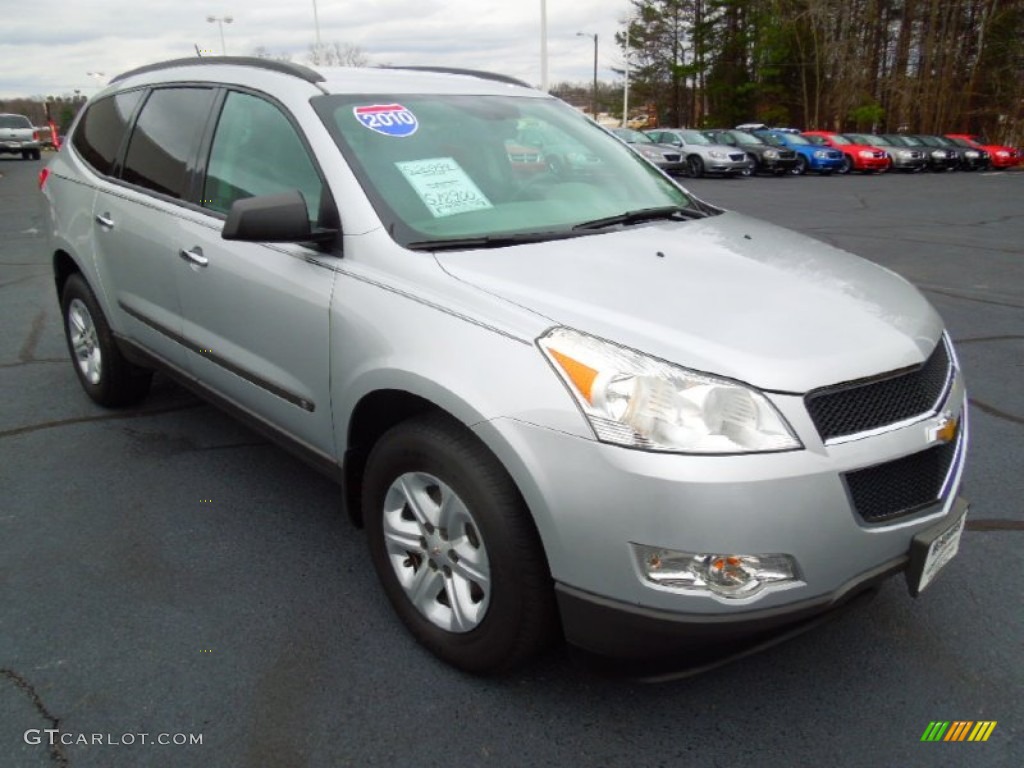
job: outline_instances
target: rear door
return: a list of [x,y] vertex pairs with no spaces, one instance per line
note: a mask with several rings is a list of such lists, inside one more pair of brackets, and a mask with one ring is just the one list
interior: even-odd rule
[[236,199],[298,189],[306,200],[310,221],[317,227],[322,211],[333,211],[327,187],[300,130],[287,111],[264,95],[233,89],[226,93],[210,145],[199,202],[207,214],[185,220],[175,247],[191,259],[175,273],[183,319],[183,333],[189,345],[189,367],[196,378],[259,419],[282,429],[321,457],[330,461],[334,451],[329,382],[329,307],[336,273],[326,264],[335,258],[315,248],[297,244],[274,244],[225,241],[220,237],[226,213]]
[[[121,94],[110,101],[113,113],[105,115],[92,108],[83,127],[85,135],[93,133],[98,147],[104,144],[103,134],[114,127],[137,106],[136,102],[145,99],[134,125],[120,167],[115,160],[108,174],[120,179],[99,185],[93,208],[95,251],[104,291],[119,321],[115,325],[153,354],[181,369],[186,363],[175,275],[184,267],[176,247],[180,237],[180,219],[186,211],[184,203],[200,140],[211,113],[215,89],[194,87],[169,87]],[[91,163],[104,163],[102,157],[86,158]]]

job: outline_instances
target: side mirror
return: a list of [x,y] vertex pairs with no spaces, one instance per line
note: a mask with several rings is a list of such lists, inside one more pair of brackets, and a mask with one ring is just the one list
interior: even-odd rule
[[338,233],[334,229],[313,230],[310,225],[307,208],[303,195],[297,189],[282,194],[251,197],[237,200],[232,204],[222,231],[222,239],[252,242],[312,242],[323,243],[333,241]]

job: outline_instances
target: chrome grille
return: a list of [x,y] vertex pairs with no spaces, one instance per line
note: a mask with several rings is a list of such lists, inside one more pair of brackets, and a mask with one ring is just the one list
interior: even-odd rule
[[952,372],[952,363],[945,341],[941,340],[925,363],[910,369],[905,369],[880,376],[838,384],[812,391],[805,396],[805,404],[821,438],[826,441],[875,429],[933,412],[944,394]]

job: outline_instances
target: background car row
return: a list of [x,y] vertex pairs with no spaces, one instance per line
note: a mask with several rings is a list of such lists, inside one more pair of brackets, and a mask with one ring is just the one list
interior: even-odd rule
[[626,129],[613,129],[613,133],[667,172],[698,177],[708,174],[727,176],[761,174],[781,175],[869,173],[880,173],[892,170],[905,172],[1000,169],[1013,167],[1024,162],[1024,154],[1012,147],[985,143],[980,137],[963,134],[927,135],[846,133],[758,127],[747,129],[652,129],[642,132]]

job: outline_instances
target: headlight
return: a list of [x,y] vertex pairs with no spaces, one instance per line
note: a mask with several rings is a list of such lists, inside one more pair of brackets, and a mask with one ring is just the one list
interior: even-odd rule
[[940,159],[946,158],[947,156],[946,152],[939,150],[934,150],[930,153],[933,158]]
[[825,159],[829,157],[828,151],[818,150],[814,152],[814,158]]
[[906,150],[900,150],[895,153],[903,160],[908,160],[913,158],[913,152]]
[[657,160],[658,159],[662,159],[662,152],[645,147],[641,147],[640,150],[641,154],[648,158]]
[[765,158],[773,159],[778,158],[779,155],[777,151],[769,149],[763,153]]
[[1008,151],[1002,150],[998,150],[997,149],[996,154],[1001,157],[1008,157],[1010,153]]
[[712,150],[708,152],[708,157],[715,159],[728,159],[728,154],[724,152]]
[[680,453],[723,454],[791,450],[803,447],[786,422],[763,394],[743,384],[684,368],[567,328],[555,328],[537,342],[578,403],[599,440],[628,447]]
[[874,153],[869,150],[862,150],[858,152],[858,153],[861,158],[869,158],[869,159],[874,157]]
[[972,150],[966,150],[964,154],[967,158],[976,159],[979,157],[979,152]]

